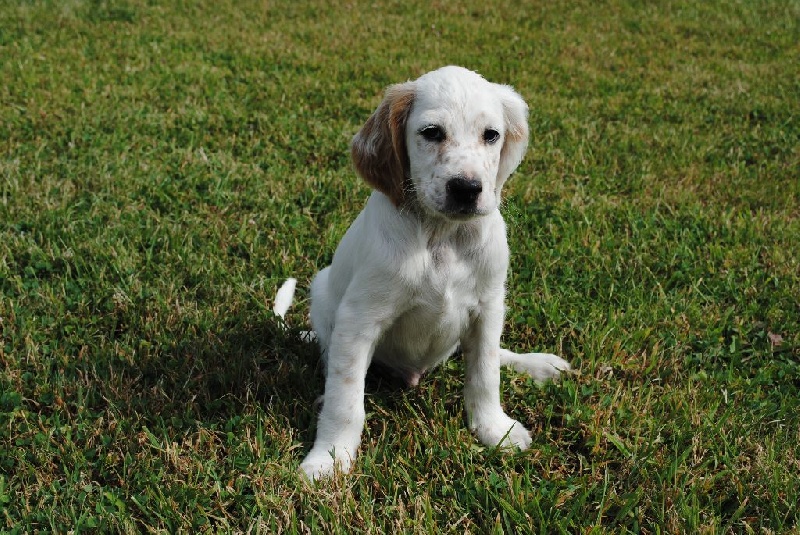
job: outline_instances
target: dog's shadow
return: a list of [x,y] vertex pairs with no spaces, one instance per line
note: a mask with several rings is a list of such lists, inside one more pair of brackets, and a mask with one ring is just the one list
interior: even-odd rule
[[[131,363],[118,362],[110,377],[101,378],[100,390],[104,399],[111,400],[117,410],[150,426],[169,426],[169,433],[191,432],[201,426],[219,428],[247,413],[252,414],[259,406],[270,420],[281,421],[295,430],[296,438],[308,445],[313,441],[315,422],[324,388],[324,371],[317,344],[306,340],[300,328],[288,328],[276,317],[233,319],[208,331],[188,330],[175,338],[168,346],[154,345]],[[370,369],[365,386],[367,394],[385,397],[388,404],[405,389],[405,385],[384,371]]]

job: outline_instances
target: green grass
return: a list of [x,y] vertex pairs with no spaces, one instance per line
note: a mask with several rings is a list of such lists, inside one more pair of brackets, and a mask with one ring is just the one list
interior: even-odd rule
[[[628,2],[306,2],[16,1],[0,8],[0,532],[279,532],[798,533],[800,493],[800,4],[793,0]],[[532,148],[505,190],[512,256],[505,343],[513,348],[559,352],[579,370],[559,384],[537,386],[521,375],[504,372],[503,397],[507,410],[534,430],[531,451],[508,454],[479,446],[463,424],[463,363],[456,358],[411,391],[369,378],[364,446],[353,474],[312,488],[297,476],[297,466],[314,438],[315,399],[323,389],[316,348],[302,343],[308,280],[326,262],[369,193],[350,169],[348,141],[378,103],[384,87],[445,64],[461,64],[516,87],[531,105]],[[284,333],[269,311],[276,287],[287,275],[300,278],[301,294]]]

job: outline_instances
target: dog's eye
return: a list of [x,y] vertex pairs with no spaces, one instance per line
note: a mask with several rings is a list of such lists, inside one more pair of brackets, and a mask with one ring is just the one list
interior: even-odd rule
[[427,141],[436,142],[442,142],[445,138],[445,134],[444,130],[440,127],[435,125],[430,125],[421,129],[419,132]]
[[500,134],[498,131],[491,128],[487,128],[483,134],[483,138],[485,142],[489,144],[493,144],[500,138]]

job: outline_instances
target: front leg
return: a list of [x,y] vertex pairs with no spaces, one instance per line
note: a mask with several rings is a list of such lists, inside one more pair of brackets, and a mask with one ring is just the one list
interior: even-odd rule
[[466,377],[464,395],[469,427],[483,444],[490,446],[516,447],[527,450],[531,443],[531,438],[527,429],[519,422],[506,415],[501,405],[500,398],[500,340],[503,323],[503,305],[502,296],[495,302],[482,306],[480,311],[473,317],[470,325],[461,342],[466,365]]
[[529,374],[536,382],[541,382],[552,379],[557,379],[562,373],[571,369],[571,367],[567,361],[553,354],[539,353],[518,354],[506,349],[500,348],[500,364],[512,367],[515,371]]
[[343,302],[337,310],[335,324],[327,347],[322,350],[327,352],[326,378],[323,407],[319,415],[316,439],[312,448],[300,466],[310,480],[316,480],[333,475],[336,465],[344,472],[348,471],[356,457],[365,418],[364,399],[365,378],[376,344],[381,332],[381,323],[375,318],[380,316],[374,309],[364,308],[351,302]]

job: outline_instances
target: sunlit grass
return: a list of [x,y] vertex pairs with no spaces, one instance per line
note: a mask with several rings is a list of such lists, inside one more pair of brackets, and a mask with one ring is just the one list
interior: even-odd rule
[[[105,532],[483,532],[780,533],[796,531],[800,512],[800,246],[799,8],[796,2],[526,3],[162,2],[8,1],[0,7],[0,463],[0,530],[12,532],[99,530]],[[380,100],[382,88],[445,64],[460,64],[515,87],[531,105],[531,149],[506,189],[505,211],[512,251],[505,344],[518,349],[558,351],[578,370],[560,383],[537,386],[523,376],[503,372],[505,408],[533,430],[533,448],[514,455],[479,446],[463,424],[463,364],[456,358],[409,391],[370,377],[364,443],[354,473],[313,488],[297,476],[297,466],[313,440],[316,398],[323,390],[316,349],[298,338],[307,325],[307,282],[331,258],[335,245],[369,194],[351,170],[347,143]],[[284,332],[270,314],[275,287],[288,275],[300,279],[300,295]]]

